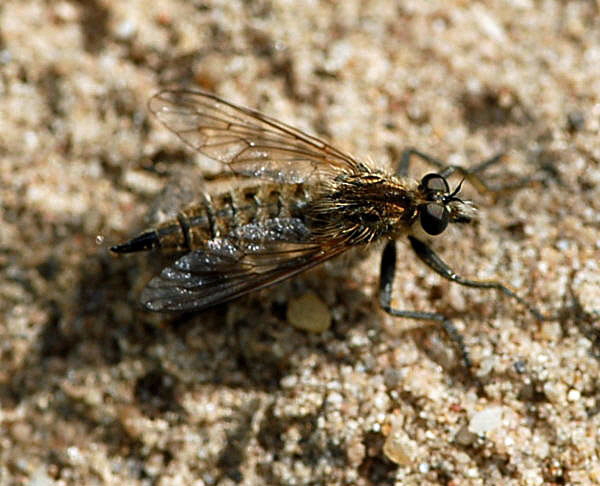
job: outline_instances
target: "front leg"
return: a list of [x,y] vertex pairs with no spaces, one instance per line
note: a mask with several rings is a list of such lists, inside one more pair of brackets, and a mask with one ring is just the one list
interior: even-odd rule
[[530,184],[535,179],[531,177],[525,177],[506,184],[492,185],[486,182],[481,176],[484,171],[500,162],[504,159],[504,154],[498,154],[490,158],[483,161],[471,168],[466,168],[459,165],[449,165],[439,159],[413,148],[410,148],[403,151],[395,173],[398,177],[407,177],[409,171],[410,163],[413,157],[418,157],[438,170],[438,174],[446,178],[455,173],[459,174],[471,183],[480,194],[492,194],[524,187]]

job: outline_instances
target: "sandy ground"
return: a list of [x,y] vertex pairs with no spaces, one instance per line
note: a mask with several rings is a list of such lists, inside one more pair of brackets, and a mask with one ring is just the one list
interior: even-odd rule
[[[0,485],[69,485],[527,485],[600,484],[600,411],[598,315],[600,292],[600,20],[598,4],[592,1],[310,1],[80,1],[2,0],[0,12]],[[466,187],[464,194],[479,204],[479,221],[470,227],[449,229],[433,245],[464,276],[502,279],[555,320],[540,323],[520,305],[493,292],[467,289],[443,281],[415,260],[407,244],[401,241],[394,304],[405,309],[434,310],[452,317],[465,336],[481,387],[475,386],[440,329],[386,316],[377,307],[378,250],[358,262],[343,260],[279,286],[202,313],[182,316],[153,315],[139,309],[138,294],[159,265],[154,256],[114,257],[107,249],[143,228],[147,211],[174,171],[194,165],[197,157],[147,113],[146,100],[163,86],[201,87],[332,140],[355,155],[388,167],[408,145],[466,166],[504,151],[504,175],[534,175],[540,182],[493,200]],[[286,320],[286,308],[309,291],[318,294],[333,321],[330,330],[316,336],[294,328]],[[221,169],[213,163],[203,165],[208,174]],[[416,177],[427,169],[415,165]]]

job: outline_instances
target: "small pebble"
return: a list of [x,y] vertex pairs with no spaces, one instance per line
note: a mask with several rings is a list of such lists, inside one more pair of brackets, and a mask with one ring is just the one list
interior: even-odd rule
[[407,466],[414,464],[416,453],[416,444],[410,439],[409,439],[403,431],[392,427],[392,430],[386,439],[383,447],[383,451],[387,458],[393,462],[400,465]]
[[287,313],[287,321],[295,328],[314,333],[321,333],[328,329],[331,325],[331,314],[325,303],[313,292],[307,292],[301,296],[293,299],[288,302]]
[[479,435],[483,435],[499,427],[501,424],[503,412],[503,408],[498,406],[492,406],[484,409],[474,414],[469,423],[468,430],[473,433]]

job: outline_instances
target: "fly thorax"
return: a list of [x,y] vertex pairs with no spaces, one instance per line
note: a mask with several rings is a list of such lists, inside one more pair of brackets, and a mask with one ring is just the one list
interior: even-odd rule
[[315,200],[310,211],[310,223],[313,231],[333,237],[337,235],[344,235],[350,244],[360,244],[374,241],[383,236],[388,236],[397,231],[398,227],[406,227],[413,216],[408,211],[411,206],[410,194],[400,185],[390,178],[377,173],[356,174],[345,174],[337,177]]

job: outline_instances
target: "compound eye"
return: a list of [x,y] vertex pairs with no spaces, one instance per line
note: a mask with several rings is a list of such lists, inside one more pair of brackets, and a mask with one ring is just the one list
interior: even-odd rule
[[449,187],[447,182],[444,177],[438,174],[432,173],[424,176],[421,181],[421,185],[426,192],[431,193],[449,193]]
[[425,232],[431,235],[437,235],[443,232],[448,225],[450,216],[448,209],[443,205],[438,203],[433,202],[419,206],[419,217],[421,226]]

